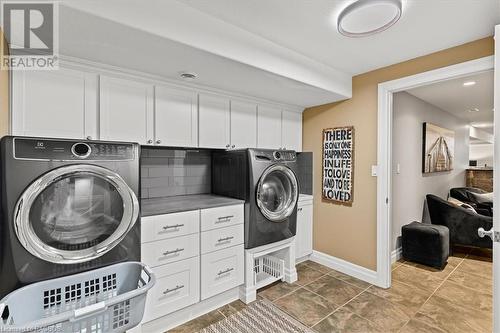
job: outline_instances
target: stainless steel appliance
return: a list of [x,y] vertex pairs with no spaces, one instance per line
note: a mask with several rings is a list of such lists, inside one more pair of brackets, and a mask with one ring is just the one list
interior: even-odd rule
[[212,179],[212,191],[216,194],[233,197],[245,200],[245,248],[252,248],[286,239],[294,236],[296,232],[296,215],[299,187],[297,176],[296,153],[292,151],[257,149],[248,149],[232,151],[218,152],[213,152]]
[[21,286],[43,280],[76,273],[124,261],[140,261],[139,184],[139,144],[125,143],[18,137],[3,137],[0,144],[1,162],[0,281],[0,297]]

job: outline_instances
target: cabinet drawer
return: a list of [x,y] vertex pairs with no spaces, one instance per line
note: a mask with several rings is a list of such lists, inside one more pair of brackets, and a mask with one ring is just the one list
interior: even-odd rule
[[220,293],[240,285],[244,283],[244,246],[241,245],[236,246],[221,250],[206,254],[201,256],[201,299],[206,299]]
[[199,232],[199,210],[184,212],[160,215],[150,216],[141,218],[141,239],[142,243],[175,237],[182,236]]
[[199,257],[193,258],[157,267],[152,269],[156,276],[157,282],[148,293],[144,317],[145,322],[152,320],[198,302],[200,296],[199,273]]
[[223,249],[244,243],[244,224],[239,224],[237,225],[231,226],[223,228],[206,231],[201,233],[201,253],[203,254]]
[[244,208],[242,203],[238,205],[227,206],[205,209],[201,210],[201,230],[205,231],[218,228],[230,226],[231,225],[240,224],[244,222]]
[[141,248],[142,252],[141,256],[142,262],[152,267],[174,262],[200,255],[199,254],[199,233],[175,238],[142,244]]

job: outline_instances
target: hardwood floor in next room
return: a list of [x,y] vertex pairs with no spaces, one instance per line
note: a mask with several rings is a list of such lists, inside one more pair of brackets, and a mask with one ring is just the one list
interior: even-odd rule
[[[298,265],[299,280],[293,285],[281,282],[259,291],[258,295],[271,301],[277,306],[306,325],[320,333],[327,332],[448,332],[453,333],[492,332],[492,271],[491,250],[457,248],[449,259],[446,268],[441,271],[417,264],[400,260],[393,265],[393,281],[391,289],[381,289],[365,282],[310,261]],[[246,307],[244,303],[237,301],[191,321],[170,331],[178,333],[195,332],[235,313]]]

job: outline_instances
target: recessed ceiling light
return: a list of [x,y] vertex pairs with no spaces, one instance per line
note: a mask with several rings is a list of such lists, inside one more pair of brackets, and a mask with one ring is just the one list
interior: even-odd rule
[[396,23],[400,19],[402,12],[402,0],[357,0],[346,7],[339,15],[337,21],[337,28],[340,34],[349,37],[363,37],[372,35],[384,31]]
[[467,81],[463,83],[464,88],[465,87],[470,86],[472,86],[476,84],[476,81]]
[[182,79],[189,80],[193,80],[197,78],[197,74],[196,73],[188,72],[183,72],[179,74]]
[[467,111],[472,113],[473,112],[477,112],[481,111],[477,108],[470,108],[472,109],[468,109]]

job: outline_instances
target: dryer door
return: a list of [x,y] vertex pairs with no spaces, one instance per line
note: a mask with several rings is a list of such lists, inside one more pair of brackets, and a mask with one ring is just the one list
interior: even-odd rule
[[257,186],[257,204],[264,216],[269,220],[273,222],[282,222],[291,215],[295,210],[298,198],[298,183],[295,173],[285,165],[276,164],[267,168],[262,175]]
[[83,165],[79,164],[63,167],[50,171],[31,184],[25,191],[18,201],[15,208],[15,232],[20,242],[26,250],[35,256],[50,262],[64,264],[71,264],[89,261],[101,256],[117,245],[125,236],[137,221],[139,214],[139,204],[136,195],[119,175],[105,168],[93,165]]

